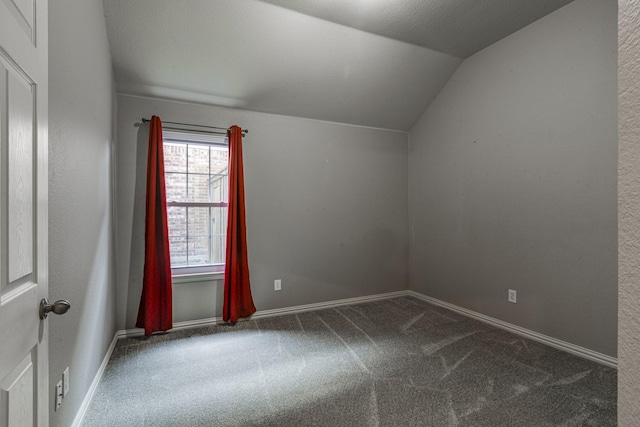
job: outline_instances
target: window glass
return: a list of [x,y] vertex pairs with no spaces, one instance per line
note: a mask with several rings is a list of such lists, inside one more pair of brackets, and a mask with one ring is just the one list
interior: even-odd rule
[[172,269],[174,274],[188,274],[192,272],[219,271],[224,267],[226,244],[227,207],[228,191],[228,147],[226,138],[222,135],[193,134],[163,130],[164,142],[164,157],[170,251]]

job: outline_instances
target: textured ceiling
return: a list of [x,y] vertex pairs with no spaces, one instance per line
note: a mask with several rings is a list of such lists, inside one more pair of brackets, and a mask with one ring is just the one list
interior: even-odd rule
[[[477,50],[538,18],[569,0],[403,0],[308,0],[304,1],[266,0],[104,0],[105,16],[118,92],[123,93],[186,101],[256,111],[389,129],[408,131],[447,81],[467,53]],[[276,3],[329,19],[325,20],[275,5]],[[441,40],[423,48],[424,41]],[[494,21],[488,20],[494,14],[500,18]],[[371,30],[366,32],[345,25]]]
[[420,46],[459,57],[465,58],[567,4],[573,0],[301,0],[261,0],[266,2],[347,26]]

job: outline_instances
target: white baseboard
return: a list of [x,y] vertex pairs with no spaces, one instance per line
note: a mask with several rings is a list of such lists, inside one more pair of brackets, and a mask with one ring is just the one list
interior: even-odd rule
[[342,306],[375,301],[404,296],[408,296],[408,291],[395,291],[397,292],[392,292],[367,296],[351,298],[303,305],[276,309],[258,311],[250,318],[253,319],[264,318],[288,314],[298,313]]
[[[618,362],[616,358],[564,341],[476,312],[425,295],[415,291],[398,291],[361,297],[350,298],[282,308],[258,311],[248,319],[240,320],[249,320],[298,313],[386,299],[404,296],[412,296],[435,305],[446,308],[463,315],[483,322],[567,352],[617,369]],[[192,321],[176,322],[172,330],[178,330],[218,324],[223,322],[219,316],[214,318],[202,319]],[[144,330],[138,329],[121,330],[116,333],[117,338],[140,336],[144,335]]]
[[80,427],[92,400],[104,373],[118,340],[118,333],[116,333],[111,343],[95,376],[84,398],[71,426],[74,427]]
[[499,320],[437,299],[414,291],[408,291],[407,294],[428,302],[448,309],[463,315],[492,325],[497,327],[564,351],[596,362],[617,369],[618,359],[565,341],[564,341]]
[[[195,320],[191,321],[177,322],[173,324],[171,331],[194,328],[201,326],[205,326],[209,325],[218,324],[222,322],[222,318],[212,317],[214,318],[208,318]],[[117,335],[118,339],[131,337],[144,336],[144,329],[140,328],[133,328],[135,329],[119,330],[116,335]]]
[[[408,291],[397,291],[387,293],[329,301],[317,303],[274,309],[257,311],[249,319],[239,319],[243,321],[289,314],[298,313],[355,304],[375,301],[408,295]],[[201,319],[174,323],[172,330],[178,330],[187,329],[223,323],[222,317],[212,317],[214,318]],[[122,338],[140,336],[144,335],[144,330],[139,328],[134,329],[122,330],[117,332],[117,337]]]

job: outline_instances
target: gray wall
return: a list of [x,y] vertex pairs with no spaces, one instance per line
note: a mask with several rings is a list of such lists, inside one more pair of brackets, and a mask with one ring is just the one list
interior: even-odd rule
[[[142,283],[147,127],[138,126],[142,117],[158,114],[163,120],[220,126],[238,124],[250,131],[243,144],[244,154],[249,260],[254,300],[258,311],[407,289],[408,229],[408,186],[407,133],[398,132],[235,110],[120,95],[118,99],[117,241],[118,329],[134,328]],[[221,316],[221,282],[174,284],[174,322]],[[273,291],[273,279],[282,279],[282,291]]]
[[[465,60],[410,133],[410,202],[411,234],[410,287],[418,292],[608,355],[616,356],[617,318],[617,216],[616,195],[617,167],[616,62],[617,45],[616,2],[604,0],[578,0]],[[518,304],[507,303],[508,288],[518,290]]]
[[619,210],[619,328],[618,358],[619,364],[618,387],[618,421],[620,426],[640,426],[640,337],[640,249],[640,159],[640,81],[640,34],[637,29],[640,18],[640,0],[620,1],[619,20],[619,49],[618,53],[619,75],[619,96],[618,100],[619,122],[619,178],[618,182]]
[[[115,334],[115,278],[113,272],[113,247],[111,166],[115,116],[115,94],[101,0],[54,0],[49,2],[50,53],[49,138],[49,245],[50,299],[68,298],[73,306],[65,316],[50,316],[50,383],[51,387],[50,422],[51,426],[70,426]],[[57,412],[53,411],[53,389],[66,366],[70,367],[70,392]]]

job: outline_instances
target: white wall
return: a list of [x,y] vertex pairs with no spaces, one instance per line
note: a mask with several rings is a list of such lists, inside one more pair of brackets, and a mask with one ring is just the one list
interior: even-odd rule
[[[410,133],[410,189],[411,247],[410,288],[431,296],[611,356],[617,355],[617,238],[616,193],[617,167],[616,64],[616,2],[604,0],[577,0],[465,60]],[[507,303],[508,288],[518,290],[518,304]]]
[[618,421],[620,426],[640,426],[640,285],[640,207],[640,112],[640,34],[637,29],[640,18],[640,1],[636,0],[619,1],[618,34],[619,45],[618,56],[619,71],[618,75],[619,147],[618,210],[619,226],[618,230],[619,250],[619,289],[618,358],[619,364],[618,387]]
[[[234,123],[250,130],[243,142],[250,273],[255,306],[261,310],[402,290],[407,288],[408,231],[407,192],[407,137],[405,133],[236,110],[120,95],[118,99],[118,115],[117,192],[118,196],[117,235],[118,329],[134,327],[140,297],[143,266],[145,188],[148,127],[139,125],[141,119],[155,114],[168,121],[229,126]],[[174,322],[221,316],[221,282],[174,284]],[[282,291],[273,291],[273,279],[282,279]]]
[[[70,426],[115,334],[115,278],[113,272],[113,246],[111,169],[115,114],[115,94],[101,0],[51,0],[49,4],[49,26],[50,30],[49,73],[49,160],[49,244],[50,300],[67,299],[71,301],[71,310],[65,316],[49,316],[50,334],[50,426]],[[53,388],[68,365],[71,373],[70,391],[57,413],[53,409]]]

